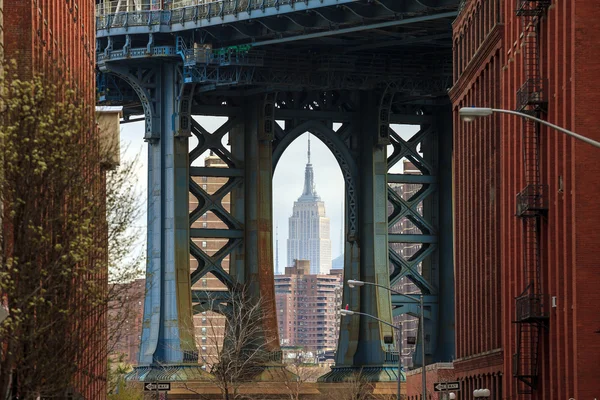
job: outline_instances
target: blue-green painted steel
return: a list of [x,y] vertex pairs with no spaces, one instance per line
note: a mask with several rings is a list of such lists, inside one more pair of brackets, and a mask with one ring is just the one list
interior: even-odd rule
[[176,87],[177,65],[166,63],[155,67],[152,72],[155,76],[155,93],[158,105],[151,118],[158,123],[159,138],[148,141],[148,253],[146,293],[139,364],[144,365],[197,363],[197,352],[193,334],[193,325],[191,315],[191,303],[189,265],[189,230],[187,210],[188,206],[188,145],[187,137],[176,137],[170,118],[163,117],[173,115],[177,98]]
[[[344,270],[344,280],[353,279],[376,283],[385,287],[390,286],[387,250],[388,246],[387,211],[387,157],[386,147],[377,144],[379,111],[374,93],[363,93],[360,97],[360,119],[353,122],[353,133],[355,137],[358,171],[356,177],[359,205],[356,234],[347,237]],[[331,372],[320,378],[321,381],[332,382],[347,380],[352,374],[361,373],[365,379],[373,381],[397,381],[397,355],[388,352],[384,340],[385,336],[395,337],[392,327],[362,315],[356,315],[341,319],[340,339],[336,356],[336,365]],[[372,315],[392,324],[392,316],[390,292],[381,288],[366,285],[358,290],[344,285],[343,304],[347,304],[349,309]]]
[[439,272],[440,276],[439,285],[439,307],[438,324],[436,329],[432,329],[432,334],[437,336],[437,349],[433,356],[433,360],[445,362],[454,359],[456,355],[455,348],[454,268],[453,257],[453,215],[452,200],[453,196],[452,181],[452,153],[453,143],[451,110],[449,106],[443,108],[439,114],[436,122],[439,138],[439,167],[440,189],[438,202],[440,227],[439,232]]
[[[100,77],[101,99],[126,105],[126,116],[144,114],[149,154],[147,289],[139,368],[134,375],[138,378],[159,376],[157,368],[175,366],[190,377],[203,375],[195,368],[197,357],[191,325],[191,314],[209,310],[225,313],[230,292],[210,294],[189,287],[210,272],[230,291],[249,283],[251,297],[266,300],[264,338],[278,340],[274,308],[271,189],[272,171],[286,147],[307,130],[324,142],[338,160],[345,183],[345,279],[359,279],[388,286],[407,276],[425,296],[426,346],[419,343],[416,360],[424,350],[430,363],[454,358],[454,326],[451,197],[451,123],[446,92],[451,83],[449,26],[459,0],[429,0],[427,6],[418,0],[365,2],[361,0],[254,0],[243,2],[228,0],[175,10],[138,10],[122,13],[104,13],[98,16],[98,68],[118,78]],[[398,355],[384,344],[384,336],[395,336],[387,325],[357,316],[342,320],[335,369],[320,380],[341,381],[360,371],[370,381],[392,381],[398,379]],[[392,315],[420,313],[415,304],[368,285],[358,290],[344,289],[344,301],[351,309],[373,315],[392,324]],[[193,115],[226,115],[227,121],[212,134],[202,127]],[[389,174],[388,168],[406,157],[421,171],[420,175]],[[215,254],[209,255],[192,241],[199,238],[227,240],[226,245]],[[208,150],[225,162],[227,168],[190,166]],[[193,178],[222,177],[228,180],[216,193],[209,194]],[[225,228],[190,227],[205,213],[212,212],[225,223]],[[420,130],[414,138],[405,141],[390,124],[419,124]],[[390,186],[396,184],[422,185],[422,189],[409,199],[400,197]],[[398,243],[420,245],[420,250],[407,260],[391,249]],[[398,232],[392,227],[407,218],[419,232]],[[188,194],[197,197],[199,206],[188,214]],[[192,134],[199,143],[188,155],[187,139]],[[220,201],[229,194],[232,209],[226,210]],[[190,276],[189,254],[199,263]],[[273,360],[278,357],[278,345],[272,345]],[[229,271],[222,265],[229,255]]]

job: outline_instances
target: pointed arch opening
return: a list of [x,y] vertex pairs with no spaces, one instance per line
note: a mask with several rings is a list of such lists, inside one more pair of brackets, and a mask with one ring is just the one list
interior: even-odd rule
[[[276,310],[280,341],[285,358],[296,360],[300,358],[322,365],[333,362],[339,335],[339,319],[337,312],[341,305],[345,239],[345,212],[346,184],[338,158],[321,138],[322,133],[292,130],[287,132],[288,137],[284,149],[279,142],[274,149],[273,199],[274,259]],[[331,131],[335,132],[342,124],[333,124]],[[278,121],[279,126],[283,129],[283,123]]]

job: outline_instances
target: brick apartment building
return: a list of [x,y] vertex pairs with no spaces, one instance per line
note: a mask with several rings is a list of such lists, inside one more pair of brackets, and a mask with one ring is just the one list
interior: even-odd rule
[[[217,347],[222,344],[226,319],[222,315],[209,311],[205,311],[194,315],[195,336],[199,354],[199,363],[204,364],[211,364],[215,362]],[[194,238],[193,241],[198,248],[209,256],[213,256],[224,246],[228,243],[228,239],[200,238]],[[197,185],[211,196],[228,182],[228,178],[202,176],[193,178]],[[208,273],[192,285],[192,290],[213,291],[227,290],[226,286],[211,273]],[[208,211],[192,224],[191,228],[226,229],[225,223],[212,212]],[[204,160],[204,166],[211,168],[219,167],[227,168],[227,164],[219,157],[211,153]],[[226,211],[230,211],[230,194],[226,194],[220,202]],[[191,213],[197,206],[199,200],[190,194],[189,208]],[[229,272],[229,255],[220,262],[225,272]],[[190,262],[191,272],[195,271],[199,262],[191,255]]]
[[490,388],[492,399],[600,399],[597,381],[600,358],[600,313],[596,310],[600,299],[599,229],[600,153],[598,149],[546,127],[524,122],[519,117],[497,114],[468,124],[461,121],[458,112],[461,107],[474,106],[524,111],[593,139],[599,140],[597,105],[600,101],[600,9],[597,1],[575,0],[471,0],[465,2],[453,26],[454,54],[454,86],[450,93],[454,115],[454,169],[456,320],[456,377],[463,384],[457,399],[469,399],[475,389]]
[[[88,0],[17,0],[4,0],[0,5],[0,12],[3,16],[2,24],[4,59],[17,61],[20,78],[27,78],[40,73],[51,79],[67,83],[77,91],[79,97],[89,108],[89,120],[90,128],[82,139],[90,145],[90,152],[94,151],[93,147],[97,141],[94,117],[95,95],[95,17],[94,12],[95,2]],[[86,348],[83,359],[88,361],[74,383],[75,389],[86,399],[103,399],[106,394],[106,349],[100,338],[97,343]],[[97,329],[102,332],[97,323],[90,327],[90,321],[79,321],[80,329]],[[100,173],[100,165],[90,166],[90,170]],[[106,279],[106,273],[99,277],[89,277],[89,279]],[[96,187],[100,192],[105,188]],[[85,307],[84,301],[81,306]]]
[[116,284],[119,286],[115,290],[121,298],[113,304],[109,304],[109,333],[112,337],[114,344],[110,351],[111,355],[116,356],[124,356],[123,361],[130,365],[137,365],[140,347],[143,317],[143,305],[145,293],[145,278],[140,278],[125,284]]
[[275,275],[275,291],[279,334],[282,345],[302,347],[304,351],[320,352],[336,350],[339,331],[340,311],[342,297],[342,270],[331,270],[330,274],[311,274],[309,260],[294,260],[294,266],[285,268],[285,275]]

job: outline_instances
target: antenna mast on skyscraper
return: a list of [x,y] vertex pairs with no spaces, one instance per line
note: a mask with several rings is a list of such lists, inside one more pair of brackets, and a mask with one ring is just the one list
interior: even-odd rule
[[308,160],[307,164],[310,164],[311,163],[310,156],[311,158],[310,145],[310,137],[311,135],[312,134],[308,133]]
[[345,222],[344,211],[344,203],[342,199],[341,206],[341,215],[340,234],[340,255],[343,255],[344,251],[344,226]]

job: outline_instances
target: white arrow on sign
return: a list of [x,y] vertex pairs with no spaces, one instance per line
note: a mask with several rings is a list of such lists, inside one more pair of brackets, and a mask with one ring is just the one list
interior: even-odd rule
[[460,390],[460,383],[458,382],[442,382],[440,383],[436,383],[434,386],[435,391],[459,390]]
[[145,384],[144,389],[146,391],[157,391],[155,390],[162,391],[170,391],[170,383],[149,383]]

